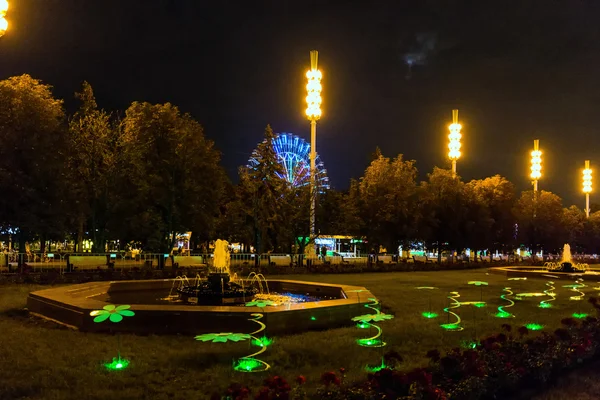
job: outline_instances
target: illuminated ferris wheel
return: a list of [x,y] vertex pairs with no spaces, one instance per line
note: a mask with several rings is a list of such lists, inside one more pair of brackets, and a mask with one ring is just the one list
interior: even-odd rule
[[[280,133],[273,141],[273,146],[280,163],[285,168],[285,176],[279,176],[291,183],[294,187],[298,187],[310,184],[310,144],[300,137],[287,133]],[[320,190],[329,189],[329,178],[322,162],[317,153],[316,162],[316,168],[317,186]],[[256,167],[259,163],[254,152],[249,160],[249,167]]]

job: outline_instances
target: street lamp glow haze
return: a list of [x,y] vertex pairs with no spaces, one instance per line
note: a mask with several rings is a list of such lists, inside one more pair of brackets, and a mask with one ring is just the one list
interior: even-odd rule
[[461,131],[462,126],[458,122],[458,109],[452,110],[453,118],[453,123],[449,127],[450,132],[448,136],[449,140],[448,149],[449,149],[448,156],[452,163],[452,170],[454,177],[456,174],[456,164],[461,155],[460,149],[461,145],[460,141],[462,136]]
[[316,196],[317,191],[316,184],[316,121],[320,119],[321,115],[321,106],[322,100],[321,96],[322,86],[321,84],[322,74],[318,69],[318,51],[310,50],[311,68],[305,75],[308,81],[306,87],[307,91],[306,102],[307,102],[306,115],[311,124],[310,168],[311,190],[310,219],[310,238],[314,240],[315,234]]
[[592,191],[592,170],[590,167],[590,161],[586,159],[585,163],[585,167],[583,171],[583,187],[582,189],[585,194],[586,198],[586,217],[589,217],[590,209],[589,200],[590,202],[590,194]]
[[534,191],[538,191],[538,181],[541,177],[542,165],[541,167],[542,161],[542,153],[539,149],[539,140],[534,140],[534,148],[531,154],[531,168],[530,177],[533,181]]
[[8,22],[5,17],[9,7],[9,4],[7,0],[0,0],[0,37],[3,36],[8,28]]

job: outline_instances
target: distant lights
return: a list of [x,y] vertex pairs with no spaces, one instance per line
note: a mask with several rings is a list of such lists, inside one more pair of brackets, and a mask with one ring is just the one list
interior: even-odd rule
[[592,169],[591,169],[589,164],[589,160],[585,160],[585,168],[583,171],[583,191],[584,193],[588,193],[592,192]]
[[539,140],[534,140],[534,149],[531,153],[531,171],[530,175],[531,179],[536,180],[540,179],[542,175],[541,173],[542,169],[542,157],[541,159],[542,153],[539,149]]
[[321,83],[322,75],[321,71],[317,69],[312,69],[306,72],[306,76],[308,80],[306,87],[307,91],[307,95],[306,99],[307,105],[306,114],[309,120],[318,120],[321,116],[321,108],[320,108],[322,101],[321,95],[322,87]]

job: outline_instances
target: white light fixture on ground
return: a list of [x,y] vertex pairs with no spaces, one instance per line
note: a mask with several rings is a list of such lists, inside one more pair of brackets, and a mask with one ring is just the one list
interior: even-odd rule
[[449,127],[450,133],[448,136],[449,140],[448,149],[449,149],[448,156],[452,163],[452,168],[453,176],[456,176],[456,167],[457,161],[461,155],[460,149],[461,145],[460,141],[462,136],[461,131],[462,126],[458,122],[458,109],[452,110],[453,119],[453,123]]

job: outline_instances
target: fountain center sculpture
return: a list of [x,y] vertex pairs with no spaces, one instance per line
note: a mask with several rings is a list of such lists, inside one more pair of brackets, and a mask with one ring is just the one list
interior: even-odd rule
[[562,256],[561,261],[557,262],[550,262],[544,263],[548,271],[562,272],[566,273],[579,272],[585,272],[589,268],[588,264],[582,263],[577,263],[573,262],[571,253],[570,244],[565,244],[563,248],[563,252]]
[[244,281],[240,281],[241,285],[232,281],[230,273],[230,255],[227,241],[218,239],[215,244],[212,267],[209,267],[209,272],[207,280],[198,280],[193,284],[187,284],[177,289],[180,299],[189,304],[213,304],[242,303],[250,300],[258,293],[258,289],[252,286],[244,287]]

